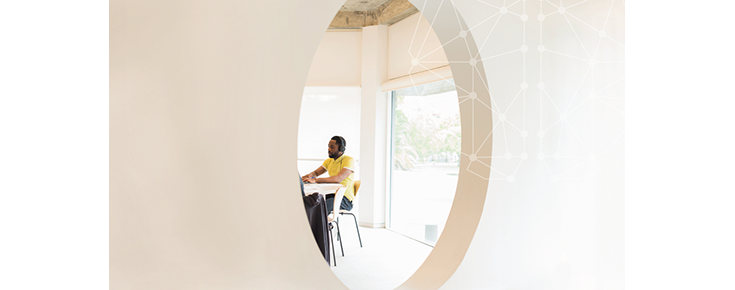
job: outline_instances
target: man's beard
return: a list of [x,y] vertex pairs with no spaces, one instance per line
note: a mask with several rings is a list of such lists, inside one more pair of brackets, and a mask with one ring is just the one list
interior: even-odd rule
[[329,153],[329,158],[335,159],[338,158],[339,154],[339,152],[333,154],[331,153]]

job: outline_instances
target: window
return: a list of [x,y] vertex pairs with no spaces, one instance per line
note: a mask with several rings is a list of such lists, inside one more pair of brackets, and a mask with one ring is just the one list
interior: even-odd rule
[[427,244],[434,245],[442,231],[452,205],[458,179],[461,139],[459,105],[454,82],[450,79],[392,91],[392,112],[390,181],[389,214],[388,228]]

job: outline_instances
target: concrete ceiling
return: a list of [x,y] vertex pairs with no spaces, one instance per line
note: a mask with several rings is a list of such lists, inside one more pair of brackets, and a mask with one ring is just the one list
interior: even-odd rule
[[328,29],[354,29],[381,24],[386,25],[391,25],[419,11],[407,0],[347,0],[343,6],[342,6],[330,25]]
[[390,1],[391,0],[347,0],[344,5],[340,9],[340,11],[366,11],[378,9],[381,6]]

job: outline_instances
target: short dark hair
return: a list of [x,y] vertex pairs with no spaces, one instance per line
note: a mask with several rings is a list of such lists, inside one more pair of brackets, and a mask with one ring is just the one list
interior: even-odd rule
[[336,135],[332,137],[331,140],[335,140],[340,149],[337,149],[341,152],[345,152],[346,148],[346,140],[341,136]]

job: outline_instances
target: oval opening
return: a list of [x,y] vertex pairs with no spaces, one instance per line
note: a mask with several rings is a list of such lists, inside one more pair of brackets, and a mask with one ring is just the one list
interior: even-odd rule
[[[333,135],[343,136],[348,144],[345,154],[355,159],[356,165],[352,179],[361,181],[351,212],[356,216],[337,215],[340,235],[333,233],[333,242],[328,254],[332,271],[349,289],[386,289],[409,287],[437,288],[449,278],[461,261],[477,226],[482,211],[489,174],[491,127],[473,124],[492,124],[489,106],[479,106],[480,102],[490,105],[481,61],[467,56],[474,44],[471,34],[450,5],[421,4],[424,15],[411,5],[392,18],[383,16],[381,23],[370,23],[370,13],[357,1],[347,1],[326,32],[313,60],[303,97],[299,123],[298,168],[301,176],[321,167],[327,156],[327,144]],[[379,1],[378,5],[389,5],[402,1]],[[462,42],[451,40],[462,35]],[[435,32],[431,25],[443,28]],[[363,22],[355,21],[364,14]]]

